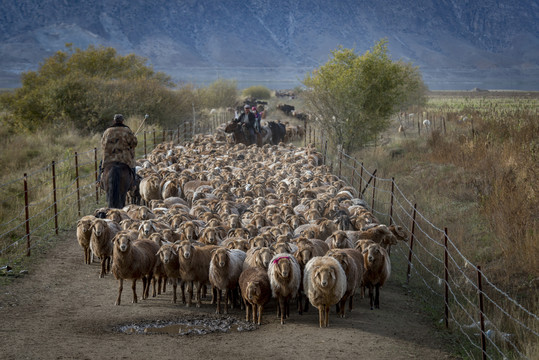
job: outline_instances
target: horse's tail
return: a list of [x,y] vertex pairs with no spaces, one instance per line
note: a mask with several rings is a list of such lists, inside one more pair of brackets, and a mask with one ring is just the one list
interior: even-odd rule
[[122,195],[120,189],[122,177],[121,168],[120,166],[112,166],[109,173],[109,185],[107,191],[107,197],[109,200],[109,208],[122,208],[125,201],[122,204]]

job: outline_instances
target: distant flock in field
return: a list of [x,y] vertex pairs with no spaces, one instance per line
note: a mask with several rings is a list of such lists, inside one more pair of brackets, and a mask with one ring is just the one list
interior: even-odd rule
[[299,148],[288,144],[257,146],[234,145],[220,129],[214,135],[198,135],[188,144],[162,143],[144,159],[138,161],[137,173],[142,177],[138,196],[131,198],[134,203],[121,209],[101,208],[77,221],[77,239],[83,250],[85,263],[90,265],[96,256],[101,262],[100,278],[111,272],[119,283],[116,305],[121,305],[124,280],[132,280],[133,304],[139,300],[136,288],[137,280],[142,280],[142,299],[155,296],[166,292],[167,283],[173,287],[172,302],[177,303],[177,286],[181,286],[181,303],[191,306],[196,288],[196,307],[202,306],[201,299],[210,290],[217,313],[227,313],[230,306],[246,308],[246,319],[261,324],[263,311],[271,298],[275,298],[282,325],[290,315],[290,305],[295,304],[300,315],[311,304],[319,310],[319,327],[328,327],[330,307],[337,305],[338,316],[345,317],[346,302],[350,311],[356,294],[363,296],[367,288],[371,309],[380,307],[380,289],[390,276],[391,266],[388,253],[391,246],[407,239],[402,227],[381,224],[354,189],[332,174],[322,162],[321,154],[312,147]]

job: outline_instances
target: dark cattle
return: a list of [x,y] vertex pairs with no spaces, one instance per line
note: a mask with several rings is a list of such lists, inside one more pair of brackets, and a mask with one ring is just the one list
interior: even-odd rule
[[287,115],[290,116],[291,116],[292,111],[296,110],[295,109],[295,107],[291,105],[283,104],[281,104],[276,107]]
[[272,138],[271,142],[273,145],[277,145],[281,142],[283,142],[286,134],[286,128],[284,124],[278,123],[272,121],[268,123],[268,126],[271,130],[272,134]]

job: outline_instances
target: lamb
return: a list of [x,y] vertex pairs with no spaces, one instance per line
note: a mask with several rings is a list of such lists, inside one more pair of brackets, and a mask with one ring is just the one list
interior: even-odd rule
[[374,298],[374,306],[378,309],[380,308],[379,303],[379,293],[380,287],[382,287],[389,277],[391,272],[391,265],[388,253],[381,245],[375,244],[362,251],[364,258],[364,271],[363,280],[364,284],[369,290],[370,308],[373,309],[373,288],[376,292]]
[[110,271],[110,264],[113,248],[111,241],[114,237],[121,229],[119,225],[111,220],[101,219],[95,219],[92,224],[92,232],[90,238],[90,248],[93,254],[94,254],[101,259],[101,265],[100,278],[104,278],[105,274]]
[[344,317],[346,300],[350,298],[349,305],[349,310],[351,311],[353,307],[353,297],[357,288],[361,287],[363,282],[363,256],[359,250],[353,249],[333,249],[328,251],[327,256],[330,256],[336,259],[341,265],[346,275],[347,283],[346,291],[342,298],[338,304],[338,312],[342,318]]
[[185,240],[177,245],[179,257],[180,269],[180,276],[185,282],[189,281],[189,295],[187,299],[187,306],[190,307],[192,302],[193,288],[193,282],[198,282],[197,291],[197,307],[201,307],[201,286],[209,283],[209,269],[212,250],[219,247],[214,245],[209,245],[202,247],[196,247],[187,240]]
[[254,247],[247,251],[246,257],[243,266],[243,271],[251,267],[259,267],[267,270],[269,266],[271,260],[275,254],[273,250],[267,247]]
[[231,290],[233,292],[238,287],[238,283],[242,268],[246,255],[243,251],[235,249],[229,249],[220,247],[214,250],[211,258],[209,270],[209,280],[213,288],[217,290],[217,306],[216,313],[221,314],[221,297],[223,289],[225,293],[224,302],[225,300],[224,313],[228,314],[228,298]]
[[306,294],[311,304],[319,309],[319,327],[329,327],[329,312],[331,306],[338,303],[346,292],[347,286],[347,280],[346,275],[339,262],[331,256],[324,256],[322,257],[316,257],[312,259],[306,264],[303,279],[303,283]]
[[133,295],[133,303],[137,303],[138,300],[136,292],[136,280],[142,278],[143,282],[143,299],[148,298],[150,283],[153,277],[153,273],[155,268],[159,262],[156,254],[159,250],[159,246],[155,242],[148,240],[134,240],[130,233],[121,230],[113,239],[114,244],[112,273],[119,282],[118,296],[115,305],[121,305],[121,295],[123,288],[123,281],[131,279],[133,281],[132,285]]
[[178,253],[175,248],[175,244],[169,243],[164,243],[160,248],[157,254],[160,258],[167,276],[167,278],[171,280],[173,287],[173,298],[172,302],[176,304],[177,298],[177,290],[178,280],[180,283],[182,294],[182,303],[185,304],[186,303],[185,296],[185,290],[184,283],[181,279],[180,274],[180,267]]
[[239,283],[242,296],[246,305],[246,321],[249,321],[249,309],[251,304],[252,310],[252,322],[261,325],[263,309],[266,303],[268,303],[271,297],[271,287],[269,278],[267,273],[264,269],[253,267],[243,271],[240,276]]
[[268,268],[268,275],[272,292],[272,297],[278,299],[279,303],[279,310],[281,317],[281,324],[284,324],[284,319],[289,317],[289,300],[297,296],[301,280],[301,270],[297,261],[294,256],[287,254],[278,254],[273,257]]
[[77,229],[76,234],[78,243],[82,247],[84,254],[84,258],[85,264],[91,264],[93,261],[93,255],[90,249],[90,240],[92,232],[92,224],[96,217],[92,215],[87,215],[78,220],[77,225]]

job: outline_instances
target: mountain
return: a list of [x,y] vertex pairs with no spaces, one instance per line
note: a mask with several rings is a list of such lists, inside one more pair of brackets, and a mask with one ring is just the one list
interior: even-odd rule
[[331,51],[340,45],[355,49],[358,54],[365,52],[381,38],[387,38],[392,59],[403,59],[419,66],[430,89],[469,89],[473,88],[539,90],[539,44],[538,29],[539,7],[537,0],[425,0],[414,2],[406,0],[296,0],[166,0],[0,0],[0,88],[20,86],[19,74],[24,71],[36,70],[40,62],[69,43],[84,50],[90,44],[115,47],[121,54],[134,53],[146,58],[155,69],[169,74],[176,82],[210,83],[219,77],[237,79],[240,87],[259,84],[274,88],[290,88],[298,85],[305,74],[328,61]]

